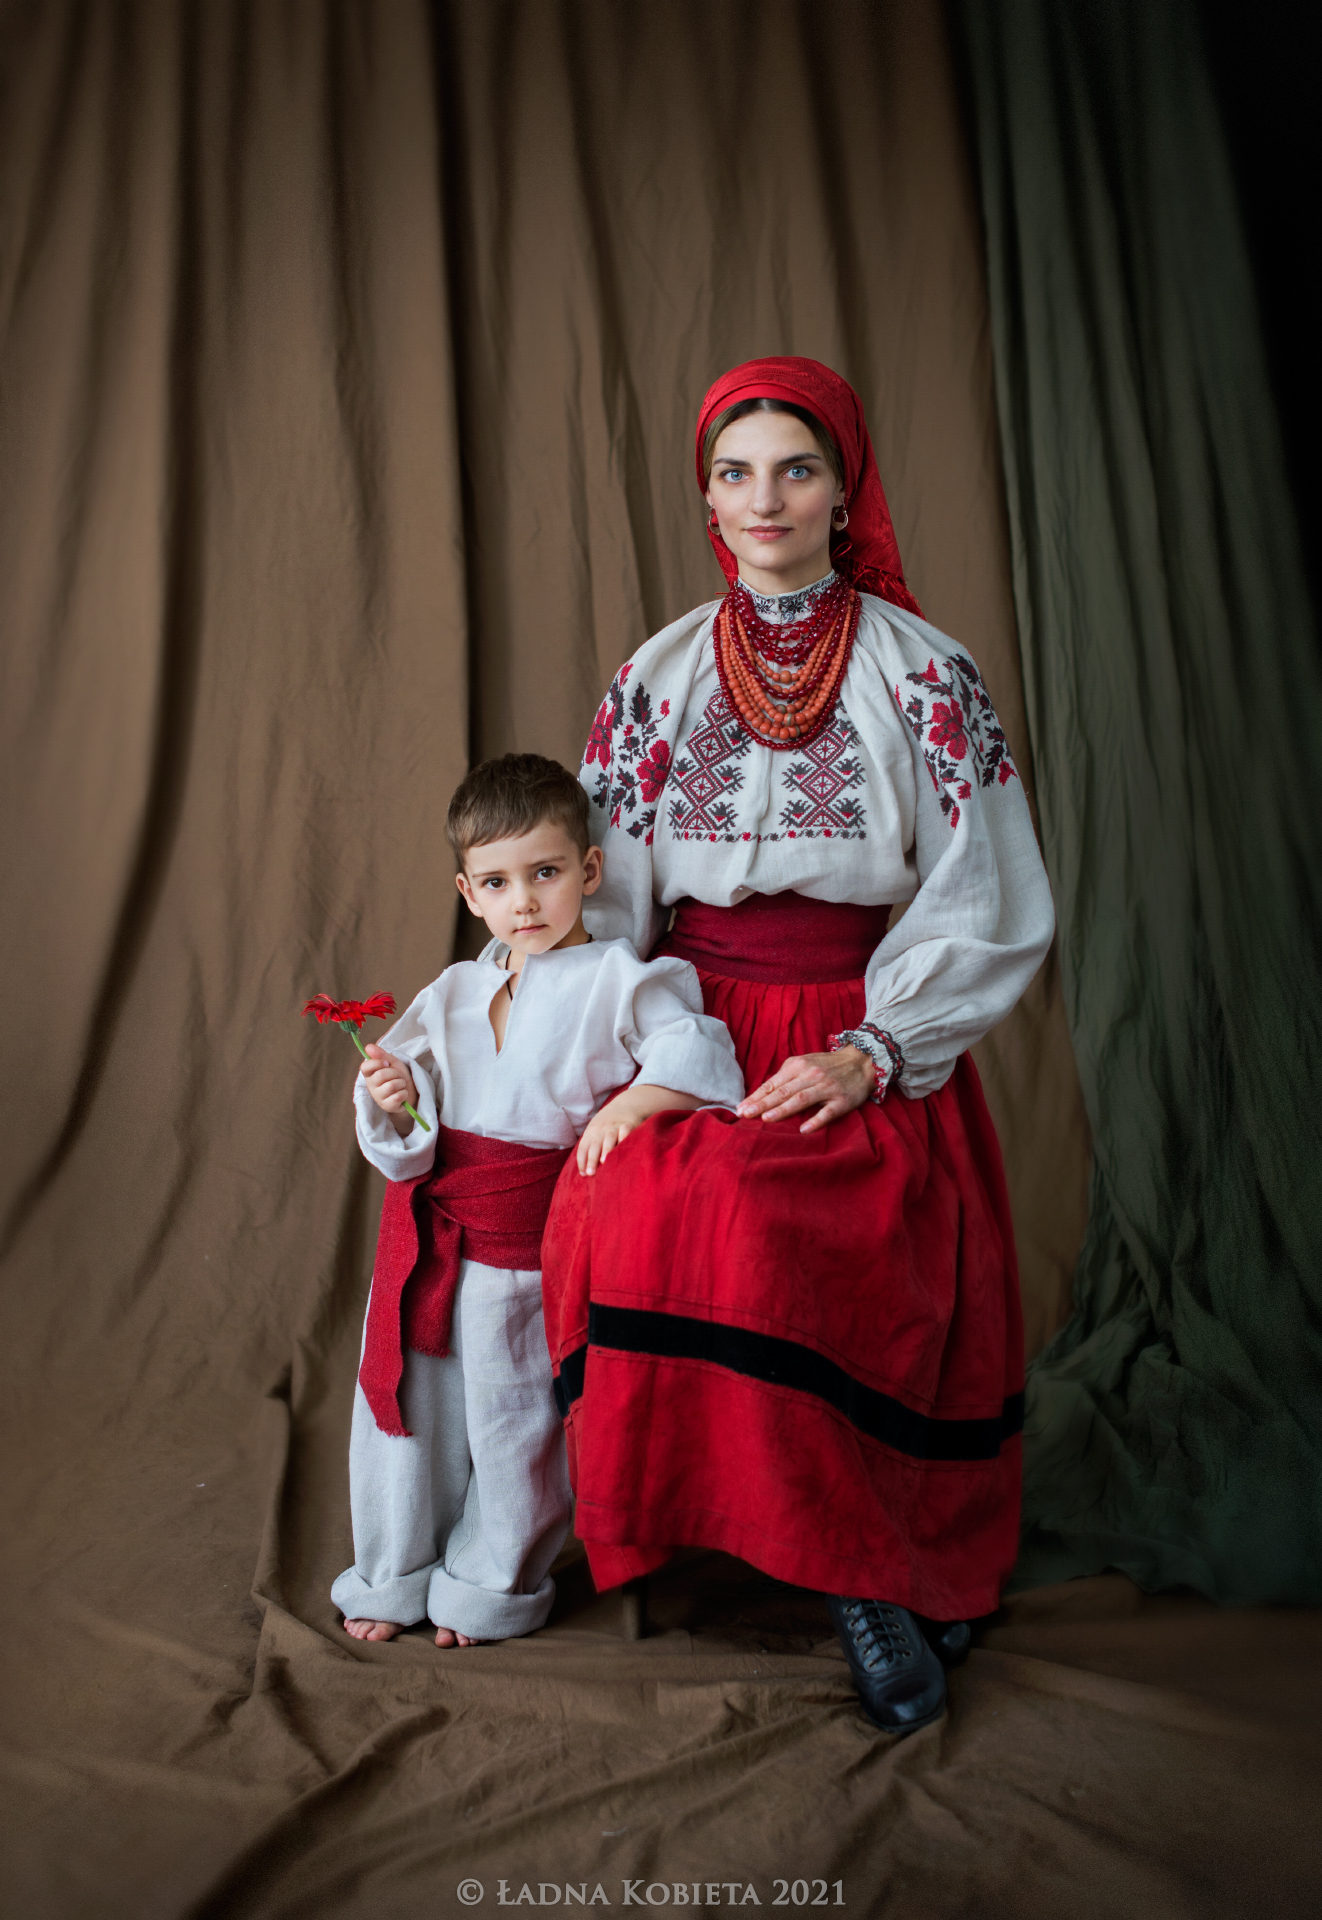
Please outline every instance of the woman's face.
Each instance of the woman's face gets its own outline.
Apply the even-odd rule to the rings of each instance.
[[[769,594],[792,591],[820,579],[830,568],[829,546],[832,514],[844,497],[811,430],[791,414],[761,411],[735,422],[721,434],[714,449],[707,498],[716,515],[723,540],[738,560],[741,577],[757,591]]]

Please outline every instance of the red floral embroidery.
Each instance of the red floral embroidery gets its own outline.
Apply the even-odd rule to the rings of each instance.
[[[584,762],[588,767],[598,760],[603,768],[609,767],[611,740],[610,709],[610,694],[602,702],[592,725],[584,757]]]
[[[663,740],[658,740],[644,758],[638,762],[637,772],[641,794],[644,802],[650,805],[657,800],[665,784],[670,764],[670,754],[668,744]]]
[[[585,758],[584,771],[596,761],[603,769],[591,791],[595,804],[608,814],[611,827],[622,827],[631,836],[652,844],[656,805],[669,771],[669,747],[659,737],[652,699],[640,680],[626,696],[626,685],[634,671],[632,662],[625,664],[615,678],[594,721]],[[670,702],[663,699],[659,709],[661,719],[669,716]],[[625,823],[625,816],[638,816]]]
[[[918,741],[951,829],[957,828],[960,816],[959,802],[970,799],[973,783],[985,788],[1017,777],[1004,734],[977,668],[969,657],[956,651],[950,656],[944,678],[932,658],[924,672],[910,672],[905,680],[916,690],[906,699],[899,685],[894,688],[896,702]],[[959,766],[968,756],[973,766]]]
[[[964,757],[966,746],[963,711],[956,705],[937,702],[932,710],[934,723],[928,734],[929,741],[947,751],[953,759],[959,760]]]

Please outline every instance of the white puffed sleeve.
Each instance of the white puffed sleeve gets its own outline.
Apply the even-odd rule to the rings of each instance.
[[[627,938],[639,953],[650,952],[669,918],[655,900],[652,849],[658,804],[673,762],[676,740],[688,694],[710,636],[716,603],[707,603],[654,635],[616,674],[594,721],[578,778],[589,795],[590,834],[605,856],[600,889],[584,903],[584,924],[596,940]]]
[[[621,990],[619,1033],[623,1044],[640,1069],[634,1084],[654,1085],[685,1093],[708,1104],[735,1105],[744,1097],[744,1084],[731,1037],[723,1022],[704,1014],[699,976],[689,963],[670,956],[643,963],[620,941],[617,965]]]
[[[1049,947],[1054,925],[1053,903],[1023,790],[985,687],[971,657],[926,623],[886,605],[885,619],[868,621],[886,683],[877,682],[877,698],[891,697],[904,720],[914,762],[916,897],[873,955],[865,974],[866,1016],[857,1039],[877,1059],[884,1083],[894,1078],[905,1095],[917,1099],[944,1085],[959,1055],[1006,1015],[1023,993]]]
[[[432,1046],[431,1027],[441,1021],[440,981],[426,988],[377,1044],[409,1064],[418,1096],[413,1105],[431,1130],[426,1132],[414,1122],[408,1135],[397,1135],[390,1118],[374,1103],[360,1072],[355,1081],[356,1131],[361,1150],[371,1164],[392,1181],[406,1181],[431,1170],[435,1159],[439,1109],[443,1099],[440,1070]]]

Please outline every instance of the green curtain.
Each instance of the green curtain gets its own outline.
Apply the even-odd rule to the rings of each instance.
[[[1057,902],[1065,995],[1096,1151],[1089,1230],[1076,1276],[1075,1315],[1031,1369],[1026,1434],[1025,1535],[1017,1585],[1119,1567],[1148,1589],[1185,1585],[1223,1601],[1322,1601],[1322,1201],[1319,916],[1322,685],[1229,161],[1192,8],[1182,0],[957,0],[952,18],[965,76],[984,218],[1016,601],[1045,847]]]

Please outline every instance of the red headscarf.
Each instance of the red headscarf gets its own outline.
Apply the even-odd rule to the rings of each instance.
[[[750,360],[724,374],[708,389],[699,414],[696,441],[697,478],[705,497],[707,485],[702,460],[704,438],[713,419],[725,409],[747,399],[771,398],[807,409],[830,430],[842,455],[849,525],[844,533],[832,532],[831,555],[834,568],[857,589],[869,592],[923,617],[905,582],[901,561],[860,400],[852,387],[829,368],[809,358],[786,356]],[[727,580],[733,584],[738,572],[738,562],[715,527],[708,526],[709,538]]]

